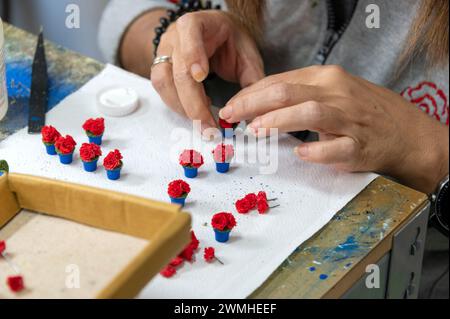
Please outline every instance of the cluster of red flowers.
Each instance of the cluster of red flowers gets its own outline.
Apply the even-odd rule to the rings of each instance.
[[[171,198],[181,198],[187,196],[187,194],[191,192],[190,186],[189,184],[182,180],[175,180],[170,183],[168,187],[168,193]]]
[[[237,223],[234,216],[230,213],[225,212],[222,212],[215,214],[212,219],[211,224],[214,229],[221,231],[231,231],[237,224]]]
[[[194,259],[194,252],[198,249],[199,245],[199,241],[195,235],[194,231],[191,231],[191,241],[180,254],[171,261],[160,273],[163,277],[169,278],[175,275],[177,271],[177,267],[181,266],[185,261],[192,262]]]
[[[14,275],[16,276],[11,276],[7,277],[7,284],[12,292],[19,292],[23,290],[24,288],[24,282],[23,277],[19,275]],[[0,254],[4,253],[6,249],[6,242],[4,241],[0,241]]]
[[[44,126],[41,131],[43,144],[44,143],[48,145],[52,145],[55,144],[56,140],[62,135],[57,131],[57,129],[52,126]]]
[[[105,128],[104,118],[100,118],[94,119],[90,118],[92,119],[89,119],[84,123],[82,127],[86,132],[88,135],[93,136],[99,136],[103,135]]]
[[[55,147],[57,152],[64,155],[71,154],[74,152],[75,147],[77,144],[70,134],[65,137],[61,136],[57,139],[55,143]]]
[[[83,162],[90,162],[98,159],[102,154],[101,147],[94,143],[83,143],[80,149],[80,156]]]
[[[261,215],[267,212],[269,208],[267,196],[264,191],[260,191],[257,195],[252,193],[247,195],[243,198],[236,201],[235,206],[239,214],[247,214],[252,210],[256,208]]]
[[[204,160],[202,155],[198,152],[194,150],[184,150],[181,154],[179,158],[179,163],[184,167],[197,168],[201,167],[204,163]]]
[[[234,156],[234,149],[232,145],[226,145],[222,143],[222,144],[217,145],[217,146],[212,152],[216,163],[229,163]]]
[[[234,129],[239,125],[239,121],[238,123],[230,123],[222,119],[219,119],[219,126],[224,129],[228,129],[230,128]]]
[[[115,149],[117,150],[112,151],[104,158],[103,165],[104,166],[106,170],[114,170],[119,168],[122,167],[123,164],[122,159],[123,159],[122,155],[119,150]]]

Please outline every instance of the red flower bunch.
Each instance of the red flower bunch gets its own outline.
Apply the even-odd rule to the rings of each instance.
[[[227,129],[231,128],[234,129],[239,125],[239,121],[238,123],[230,123],[222,119],[219,119],[219,126],[223,129]]]
[[[2,254],[6,249],[6,242],[4,241],[0,241],[0,254]]]
[[[41,131],[43,143],[47,145],[51,145],[55,144],[56,140],[62,135],[52,126],[44,126]]]
[[[181,266],[185,261],[192,262],[195,251],[199,248],[199,242],[194,232],[195,231],[191,231],[191,241],[180,254],[171,261],[160,273],[163,277],[169,278],[175,275],[177,271],[176,267]]]
[[[179,163],[184,167],[197,168],[201,167],[204,163],[204,160],[202,155],[198,152],[194,150],[186,150],[181,153],[181,154],[179,158]]]
[[[223,212],[221,212],[214,215],[211,223],[213,228],[220,231],[230,231],[237,225],[236,221],[234,217],[231,213]]]
[[[89,119],[84,123],[82,127],[86,132],[88,136],[99,136],[103,135],[105,129],[104,118],[100,118],[94,119],[90,118],[92,119]]]
[[[112,151],[104,158],[103,165],[104,166],[106,170],[114,170],[122,167],[123,165],[122,158],[123,160],[123,158],[119,150],[115,149],[117,150]]]
[[[68,154],[72,154],[74,151],[76,144],[75,140],[69,134],[65,137],[60,136],[56,141],[55,144],[56,151],[60,154],[66,155]]]
[[[189,184],[182,180],[175,180],[170,183],[168,187],[168,193],[171,198],[180,198],[185,197],[190,193],[191,189]]]
[[[80,156],[83,162],[91,162],[97,160],[102,154],[101,148],[96,144],[92,143],[83,143],[80,149]]]
[[[267,212],[269,208],[267,196],[265,192],[261,191],[256,195],[252,193],[251,194],[247,194],[244,198],[237,201],[236,200],[235,206],[238,213],[242,214],[246,214],[252,210],[256,208],[260,214],[263,214]]]
[[[209,247],[204,249],[204,257],[205,261],[210,262],[214,261],[215,257],[215,249],[213,247]]]
[[[234,149],[232,145],[226,145],[222,143],[222,144],[217,145],[217,146],[212,152],[216,163],[229,163],[234,156]]]
[[[23,290],[25,286],[24,285],[23,277],[19,275],[15,276],[9,276],[7,279],[7,283],[12,292],[16,292],[16,293],[21,291]]]

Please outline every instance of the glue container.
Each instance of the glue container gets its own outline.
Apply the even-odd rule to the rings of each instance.
[[[4,118],[7,112],[8,108],[8,97],[6,85],[6,71],[5,60],[4,39],[3,26],[1,18],[0,19],[0,121]]]

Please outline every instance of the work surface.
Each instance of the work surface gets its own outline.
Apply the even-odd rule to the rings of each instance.
[[[427,197],[383,178],[379,178],[336,215],[326,227],[296,250],[252,297],[299,297],[312,298],[341,296],[356,280],[361,277],[368,262],[375,262],[391,248],[391,238],[394,231],[419,208],[423,206]],[[30,70],[35,43],[35,38],[8,25],[5,30],[6,40],[7,68],[8,79],[14,78],[15,82],[8,80],[10,99],[10,110],[6,118],[0,125],[0,140],[24,127],[27,121],[27,98],[29,94]],[[92,60],[67,51],[62,48],[47,44],[50,79],[50,107],[54,105],[66,96],[80,87],[88,80],[102,70],[103,66]]]

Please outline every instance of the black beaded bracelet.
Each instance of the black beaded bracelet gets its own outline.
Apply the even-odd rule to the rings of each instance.
[[[167,17],[162,17],[160,20],[160,25],[154,29],[155,33],[155,38],[153,39],[154,49],[154,57],[158,56],[157,55],[157,50],[159,46],[161,39],[162,35],[167,31],[168,27],[180,17],[187,13],[199,11],[204,10],[210,10],[212,9],[217,10],[221,10],[221,6],[217,5],[213,7],[211,1],[207,1],[203,4],[202,0],[190,0],[183,3],[176,4],[177,8],[176,10],[167,9]]]

